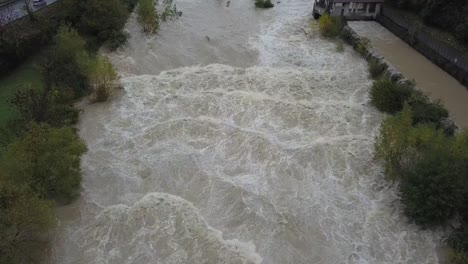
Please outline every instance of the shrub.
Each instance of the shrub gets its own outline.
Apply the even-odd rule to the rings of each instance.
[[[8,147],[6,157],[4,161],[3,166],[9,175],[14,175],[14,180],[16,184],[25,184],[41,197],[49,197],[59,201],[68,201],[76,195],[79,188],[81,179],[80,162],[81,156],[86,150],[86,146],[79,138],[70,127],[56,128],[52,128],[47,125],[38,125],[34,124],[28,133],[17,141]]]
[[[143,27],[143,31],[147,33],[156,33],[159,28],[159,19],[155,6],[154,0],[139,0],[139,4],[137,8],[137,10],[138,20]]]
[[[85,48],[86,43],[76,30],[62,25],[54,39],[54,44],[46,53],[45,58],[41,63],[41,68],[47,87],[57,87],[61,93],[61,95],[66,101],[71,101],[79,96],[83,96],[87,89],[87,80],[86,76],[88,55]]]
[[[413,122],[412,113],[408,105],[405,105],[404,110],[394,116],[387,117],[383,123],[378,137],[376,143],[376,155],[385,161],[385,170],[387,177],[392,180],[396,180],[402,177],[403,172],[411,169],[421,157],[420,152],[423,153],[432,149],[448,147],[448,140],[442,131],[437,130],[432,126],[419,126],[413,127]]]
[[[455,249],[451,248],[448,254],[448,259],[450,264],[468,264],[468,253]]]
[[[344,26],[344,20],[340,17],[332,17],[327,13],[320,17],[319,22],[318,20],[319,26],[319,30],[322,36],[329,38],[334,38],[340,35]]]
[[[98,57],[93,67],[92,71],[90,75],[90,80],[94,88],[93,100],[97,102],[101,102],[106,101],[111,94],[115,88],[115,82],[118,76],[116,71],[109,60],[105,57]]]
[[[448,239],[448,245],[466,257],[468,257],[468,222],[464,221],[466,222],[462,222],[461,226],[455,230],[451,233]]]
[[[365,56],[370,46],[371,41],[367,38],[364,37],[360,39],[358,43],[355,47],[356,51],[362,55]]]
[[[420,154],[424,155],[416,163],[414,167],[405,171],[400,184],[400,189],[402,197],[402,201],[405,206],[404,213],[418,224],[427,226],[428,225],[442,224],[454,216],[457,211],[461,208],[463,199],[463,179],[467,172],[466,164],[458,157],[449,152],[446,148],[435,148]]]
[[[80,27],[85,33],[97,36],[103,42],[107,41],[112,36],[113,32],[117,32],[121,31],[125,24],[128,16],[128,6],[121,0],[88,0],[84,2],[80,23]]]
[[[412,95],[413,88],[405,84],[401,84],[394,82],[386,76],[374,82],[371,88],[370,95],[372,104],[381,111],[387,113],[394,114],[402,110],[404,104]]]
[[[340,53],[344,52],[345,49],[344,44],[342,40],[339,40],[336,44],[336,51]]]
[[[26,89],[18,90],[9,102],[12,108],[16,111],[23,122],[47,123],[53,126],[71,125],[76,123],[78,118],[78,111],[69,105],[60,103],[60,99],[56,91],[33,89]]]
[[[442,128],[441,121],[449,116],[448,110],[438,101],[434,103],[430,101],[428,97],[424,95],[419,91],[413,90],[413,95],[407,100],[412,110],[413,114],[413,118],[414,124],[434,124],[438,128]]]
[[[175,17],[177,16],[177,11],[176,6],[173,2],[172,0],[164,0],[163,2],[163,6],[164,10],[161,15],[162,22],[163,21],[167,21],[168,18]]]
[[[53,203],[40,198],[26,186],[12,183],[9,179],[15,175],[8,176],[0,175],[0,238],[0,263],[18,264],[23,263],[34,263],[30,260],[35,260],[39,257],[40,253],[34,249],[35,247],[44,243],[40,236],[56,225],[56,218]]]
[[[255,6],[258,8],[270,8],[274,7],[274,4],[270,1],[272,0],[256,0],[255,2]]]
[[[129,34],[125,32],[119,31],[112,31],[110,36],[105,44],[107,48],[111,51],[115,51],[116,50],[120,47],[126,44],[128,40],[129,36]]]
[[[369,62],[369,72],[371,76],[373,79],[377,79],[380,77],[381,77],[385,70],[384,66],[383,66],[375,59],[371,59]]]

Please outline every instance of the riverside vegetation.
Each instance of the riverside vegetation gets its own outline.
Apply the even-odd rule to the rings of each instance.
[[[369,74],[374,80],[370,90],[371,103],[379,110],[390,115],[383,122],[376,143],[376,156],[384,162],[385,173],[388,179],[397,184],[401,195],[401,201],[404,206],[404,213],[408,219],[424,228],[446,225],[450,220],[458,220],[459,225],[450,235],[447,240],[450,247],[449,260],[451,264],[468,264],[468,130],[455,131],[453,127],[446,124],[450,112],[439,102],[432,102],[421,92],[415,89],[415,84],[411,82],[397,81],[391,79],[384,66],[374,59],[369,59]],[[344,24],[338,19],[331,18],[326,14],[319,19],[319,29],[322,36],[329,38],[335,38],[339,36]],[[356,51],[363,56],[367,55],[371,43],[366,39],[361,39],[355,46]]]
[[[26,22],[0,26],[0,69],[5,73],[17,66],[45,44],[49,45],[39,54],[38,65],[45,84],[34,83],[20,89],[7,101],[15,114],[11,119],[0,127],[0,237],[0,263],[37,263],[42,254],[43,244],[47,242],[47,234],[56,224],[55,205],[68,203],[78,196],[81,182],[81,173],[80,168],[81,156],[86,150],[86,145],[78,136],[74,128],[80,113],[72,104],[84,96],[88,96],[92,102],[104,102],[117,87],[117,72],[106,57],[97,54],[98,48],[103,45],[112,51],[127,42],[128,35],[122,31],[128,17],[137,4],[138,0],[64,0],[60,4],[60,12],[51,17],[44,17],[34,14],[35,28],[28,31]],[[139,12],[147,7],[153,14],[144,13],[154,17],[158,16],[154,0],[141,0]],[[172,1],[168,0],[163,5],[164,19],[176,14]],[[144,25],[149,21],[154,24],[154,20],[145,20]]]
[[[258,8],[270,8],[274,7],[274,4],[270,1],[272,0],[255,0],[255,6]]]

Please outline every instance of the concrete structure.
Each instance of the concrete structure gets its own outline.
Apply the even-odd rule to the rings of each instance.
[[[326,12],[333,16],[343,16],[349,20],[371,20],[375,19],[380,12],[384,0],[315,0],[313,12],[314,17],[317,19]]]
[[[15,1],[4,1],[0,6],[0,23],[1,25],[10,23],[17,20],[27,16],[27,14],[25,11],[25,0],[17,0]],[[35,12],[40,10],[56,2],[61,0],[46,0],[44,5],[38,6],[34,6],[32,0],[29,3],[32,11]]]

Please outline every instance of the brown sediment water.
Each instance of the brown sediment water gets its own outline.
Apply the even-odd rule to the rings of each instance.
[[[407,44],[392,33],[376,22],[356,22],[348,23],[359,35],[370,39],[374,48],[378,51],[403,74],[406,78],[415,80],[418,88],[422,90],[434,100],[441,100],[443,104],[447,107],[456,123],[461,127],[468,128],[468,89],[454,78]]]
[[[187,264],[249,263],[286,264],[368,263],[372,264],[409,263],[438,264],[436,250],[443,232],[422,230],[407,221],[402,214],[396,187],[385,181],[382,166],[374,161],[374,144],[383,116],[369,104],[367,63],[349,47],[342,53],[336,53],[334,43],[319,38],[317,31],[309,29],[312,0],[283,0],[271,10],[255,9],[252,0],[231,1],[229,8],[224,0],[177,1],[177,8],[184,13],[180,19],[163,23],[157,36],[145,36],[132,16],[126,27],[131,34],[129,44],[121,50],[109,55],[122,76],[123,93],[107,103],[86,106],[79,124],[80,136],[86,141],[89,150],[82,160],[83,180],[81,198],[61,213],[62,222],[55,238],[50,262],[60,264],[138,264],[142,263]]]

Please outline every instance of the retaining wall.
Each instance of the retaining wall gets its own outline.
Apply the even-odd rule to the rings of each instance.
[[[443,42],[433,37],[419,25],[410,23],[401,18],[397,15],[388,10],[384,9],[376,19],[379,23],[419,52],[434,63],[440,67],[459,81],[468,89],[468,60],[463,53]]]
[[[362,37],[357,33],[349,26],[345,26],[343,30],[343,38],[348,44],[352,45],[354,49],[361,53],[362,56],[368,61],[373,60],[377,62],[379,66],[385,69],[390,79],[395,82],[400,83],[411,85],[414,83],[409,80],[395,67],[383,56],[377,51],[369,45],[364,45],[366,42],[365,38]],[[452,119],[448,118],[441,121],[442,128],[446,131],[457,131],[459,128]]]

